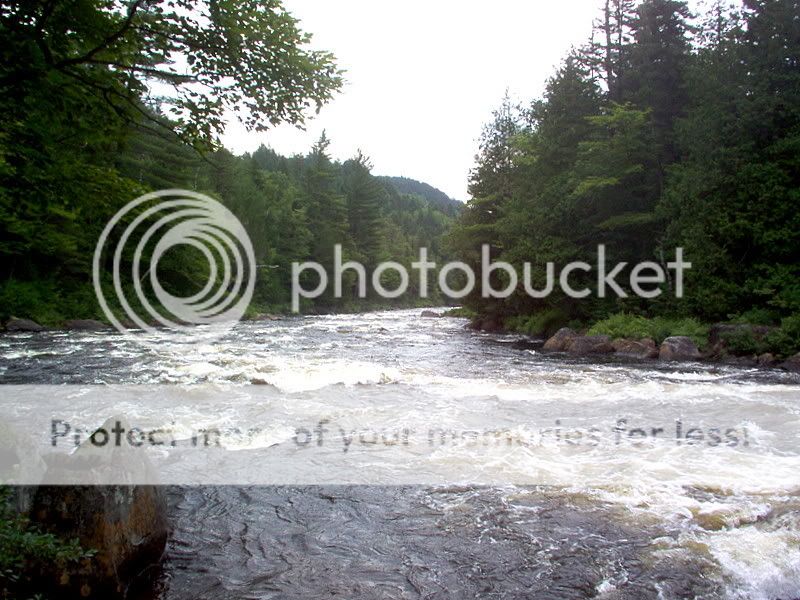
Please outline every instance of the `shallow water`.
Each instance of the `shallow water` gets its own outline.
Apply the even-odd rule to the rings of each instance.
[[[329,445],[300,450],[292,444],[292,430],[272,443],[309,484],[236,487],[176,487],[169,490],[175,530],[168,549],[159,591],[162,598],[279,598],[283,597],[410,598],[725,598],[790,600],[800,597],[800,378],[785,373],[699,364],[598,362],[538,353],[538,343],[519,336],[482,334],[465,330],[463,319],[420,319],[417,311],[395,311],[358,315],[324,316],[241,324],[225,339],[191,348],[171,344],[144,350],[119,334],[62,332],[0,337],[0,382],[8,384],[179,384],[252,387],[253,380],[291,401],[292,414],[302,422],[329,419]],[[398,457],[356,440],[346,455],[336,440],[336,425],[353,432],[413,426],[417,431],[462,432],[458,440],[432,444]],[[508,431],[515,443],[475,443],[465,432]],[[245,416],[261,410],[242,394],[225,406]],[[369,461],[370,485],[351,485],[358,460]]]

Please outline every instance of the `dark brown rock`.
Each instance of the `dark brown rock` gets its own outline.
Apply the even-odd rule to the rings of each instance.
[[[45,330],[45,328],[32,320],[26,319],[12,318],[5,325],[6,330],[10,332],[40,332]]]
[[[78,539],[83,549],[95,551],[94,556],[43,575],[54,592],[53,597],[66,598],[76,597],[124,598],[133,583],[141,580],[140,575],[159,563],[165,547],[169,531],[166,500],[164,488],[156,485],[103,485],[109,481],[155,482],[155,475],[144,453],[124,446],[96,448],[85,442],[72,454],[51,456],[44,477],[44,485],[36,488],[29,512],[30,518],[44,530],[57,534],[62,539]],[[110,432],[117,422],[127,431],[131,428],[120,418],[111,418],[101,427]],[[101,485],[64,485],[77,479],[83,483],[95,481]]]
[[[793,372],[800,373],[800,353],[798,353],[785,360],[780,366],[783,369]]]
[[[608,354],[614,352],[614,347],[612,346],[610,337],[605,335],[593,335],[591,336],[578,336],[572,339],[570,343],[566,346],[566,351],[572,354],[583,356],[593,354]]]
[[[777,361],[776,357],[771,353],[765,353],[757,356],[757,361],[759,366],[768,367],[774,366]]]
[[[659,357],[659,351],[654,341],[649,338],[645,338],[637,340],[632,339],[618,338],[613,341],[612,344],[615,353],[621,356],[640,359],[653,359]]]
[[[88,319],[78,319],[76,320],[69,320],[64,323],[65,328],[69,330],[80,331],[100,331],[109,329],[109,325],[96,320]]]
[[[672,336],[665,339],[660,346],[659,355],[659,360],[670,361],[685,361],[698,360],[700,357],[700,352],[692,339],[686,336]]]
[[[574,330],[565,327],[560,329],[551,337],[546,341],[543,347],[543,350],[548,351],[553,351],[564,352],[575,338],[580,337]]]

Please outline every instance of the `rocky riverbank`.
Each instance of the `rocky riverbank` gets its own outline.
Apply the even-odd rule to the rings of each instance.
[[[800,352],[782,357],[771,352],[742,352],[741,349],[755,349],[776,327],[741,324],[716,324],[709,327],[707,341],[701,347],[692,337],[684,335],[669,335],[658,343],[652,337],[621,337],[583,332],[565,326],[551,336],[543,338],[542,351],[586,357],[607,355],[634,360],[656,360],[668,362],[702,361],[746,367],[776,368],[792,372],[800,372]],[[469,328],[491,332],[507,332],[497,319],[490,318],[472,318]],[[752,340],[751,344],[744,344],[741,340]]]

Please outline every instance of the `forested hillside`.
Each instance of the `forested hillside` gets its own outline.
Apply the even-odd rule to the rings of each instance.
[[[693,266],[687,274],[683,299],[666,292],[656,299],[605,297],[569,298],[557,289],[549,297],[535,300],[520,290],[507,299],[468,298],[470,308],[499,322],[522,324],[533,333],[546,333],[569,322],[587,324],[614,314],[692,317],[704,322],[734,320],[772,325],[785,320],[800,332],[800,190],[800,4],[795,0],[746,0],[740,11],[718,1],[705,15],[691,15],[686,3],[678,0],[605,0],[591,41],[571,53],[547,83],[543,97],[518,107],[506,98],[485,130],[469,190],[472,197],[450,239],[454,251],[478,270],[481,243],[491,243],[492,258],[511,262],[521,274],[523,262],[532,262],[533,285],[541,290],[547,262],[594,261],[600,244],[605,244],[609,263],[652,261],[665,265],[680,245]],[[597,275],[576,276],[576,285],[597,289]]]
[[[341,164],[331,159],[325,136],[304,156],[282,157],[263,147],[252,154],[236,157],[219,146],[225,114],[236,114],[249,129],[262,132],[279,123],[301,124],[336,93],[342,77],[331,53],[309,49],[310,39],[278,2],[265,5],[229,0],[223,3],[196,1],[188,18],[178,2],[118,3],[106,8],[97,3],[3,2],[0,19],[0,317],[29,317],[50,325],[67,318],[100,317],[91,282],[91,259],[101,230],[118,209],[148,190],[185,188],[209,194],[223,202],[243,222],[253,242],[259,267],[253,310],[280,310],[288,305],[291,261],[315,260],[330,266],[334,244],[342,244],[344,258],[371,266],[388,258],[409,264],[421,244],[429,247],[433,256],[441,256],[440,239],[457,211],[445,201],[409,193],[371,175],[369,159],[361,154]],[[169,253],[159,265],[159,275],[170,292],[185,296],[202,287],[209,273],[202,255],[189,248]],[[356,305],[349,280],[341,300],[326,295],[303,307],[307,310],[349,309],[376,305],[373,297]],[[170,93],[153,94],[153,84],[169,87]],[[173,57],[180,56],[187,67],[178,66]]]

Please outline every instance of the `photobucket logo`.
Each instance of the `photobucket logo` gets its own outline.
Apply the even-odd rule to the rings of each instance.
[[[187,190],[171,189],[146,194],[129,203],[116,213],[106,226],[98,240],[93,259],[93,285],[99,303],[106,317],[121,332],[128,333],[131,325],[152,334],[160,327],[167,327],[162,333],[177,341],[191,341],[217,337],[228,331],[243,315],[253,295],[256,263],[251,242],[241,222],[224,206],[208,196]],[[207,265],[205,285],[198,292],[186,297],[177,296],[167,291],[159,277],[159,264],[168,252],[182,246],[192,247],[201,253]],[[127,323],[123,323],[111,307],[110,298],[121,310]],[[113,256],[106,251],[106,246],[113,250]],[[108,281],[109,270],[112,278],[111,286]],[[139,340],[147,342],[146,335]]]
[[[537,290],[532,284],[532,267],[530,262],[524,263],[521,278],[514,266],[508,262],[491,260],[489,244],[483,244],[481,254],[481,297],[486,298],[507,298],[520,288],[530,297],[541,299],[553,293],[556,285],[555,264],[549,261],[545,267],[545,286]],[[617,280],[629,264],[620,261],[608,269],[605,245],[598,245],[596,266],[582,261],[569,262],[561,269],[557,282],[562,292],[572,298],[580,299],[591,295],[594,290],[586,285],[575,288],[574,275],[583,272],[597,283],[594,292],[602,299],[612,292],[622,299],[629,296]],[[682,248],[675,249],[675,260],[667,263],[665,268],[659,263],[647,261],[632,266],[629,276],[629,288],[634,295],[648,300],[664,294],[664,284],[669,283],[677,298],[682,298],[684,289],[684,272],[692,267],[692,263],[684,261]],[[329,281],[328,273],[319,262],[292,263],[292,311],[299,312],[301,298],[311,299],[319,297],[328,289]],[[476,274],[470,266],[463,262],[448,262],[438,272],[437,283],[441,294],[452,299],[461,299],[473,293],[477,284]],[[380,297],[391,299],[399,297],[407,292],[411,279],[405,266],[396,262],[383,262],[372,272],[371,283],[374,290]],[[353,271],[357,277],[359,298],[365,298],[367,294],[367,273],[364,265],[355,261],[342,262],[342,246],[337,244],[334,248],[333,296],[342,298],[342,276],[345,271]],[[428,260],[427,248],[421,248],[418,261],[411,263],[411,267],[419,273],[418,289],[421,298],[428,298],[428,273],[437,269],[437,263]],[[317,285],[310,289],[303,288],[300,277],[306,270],[317,274]],[[387,289],[382,282],[383,275],[391,270],[396,273],[399,283],[395,289]],[[459,289],[452,289],[449,280],[452,273],[460,273],[464,285]],[[502,287],[495,289],[492,276],[496,271],[504,274]]]

